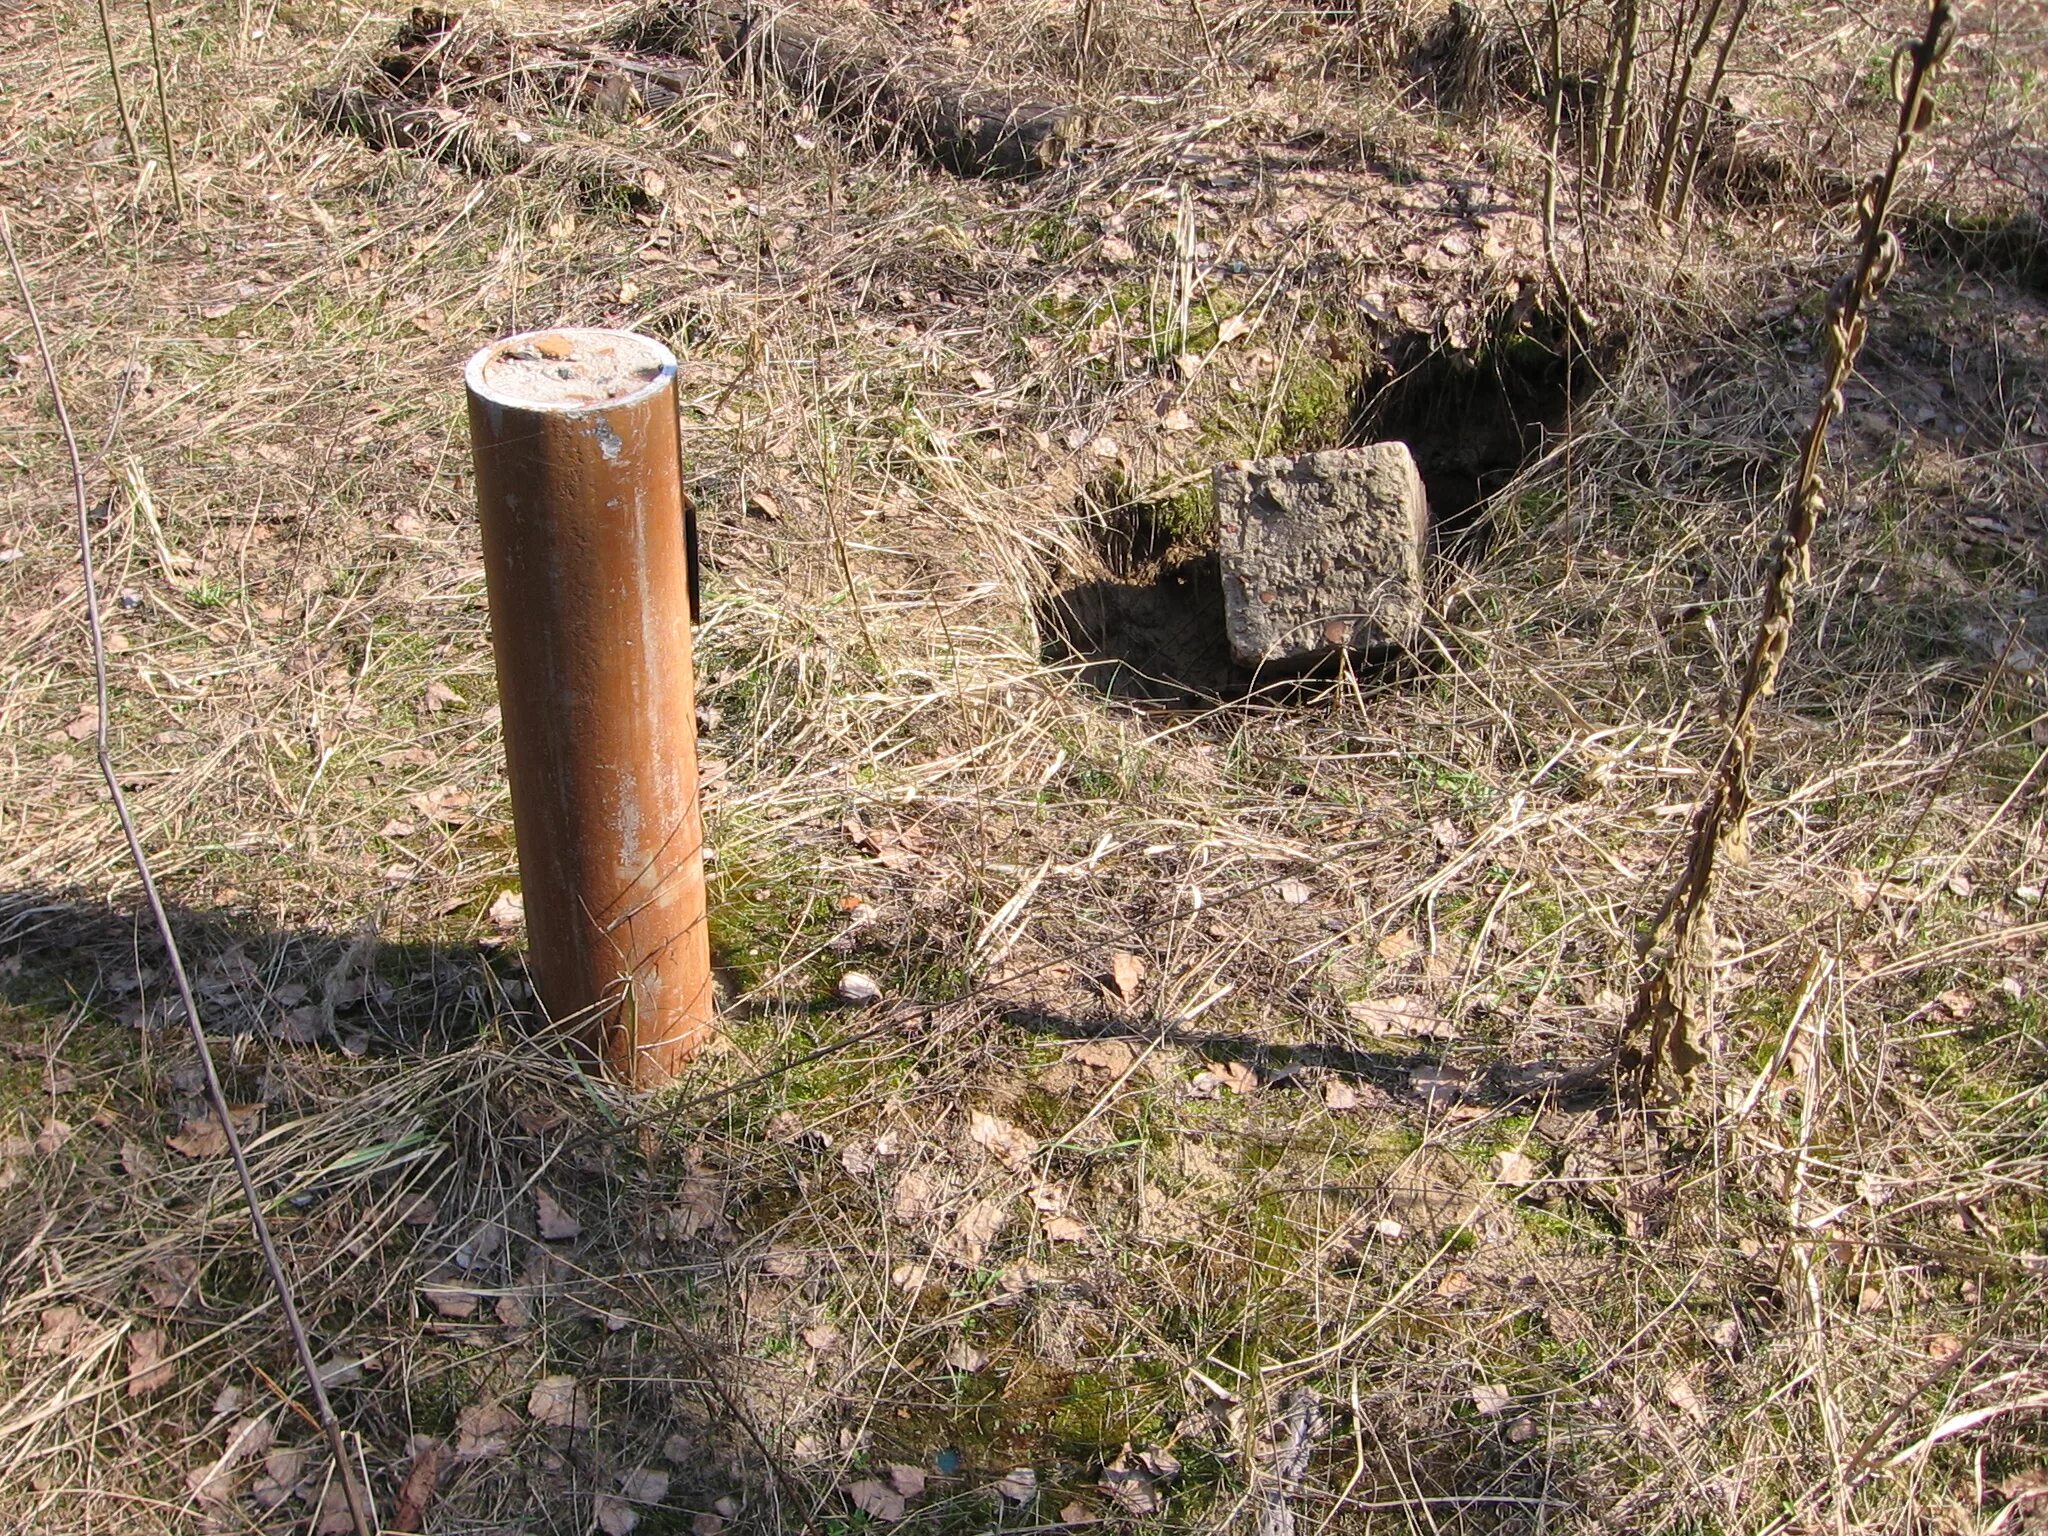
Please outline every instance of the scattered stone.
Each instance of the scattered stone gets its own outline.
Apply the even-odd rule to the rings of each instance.
[[[1423,616],[1422,555],[1429,514],[1420,475],[1405,443],[1383,443],[1309,454],[1221,464],[1213,472],[1228,639],[1235,660],[1247,666],[1310,661],[1338,652],[1410,642]]]
[[[836,989],[837,996],[842,1002],[854,1005],[872,1004],[882,997],[882,988],[873,978],[860,971],[848,971],[839,978]]]

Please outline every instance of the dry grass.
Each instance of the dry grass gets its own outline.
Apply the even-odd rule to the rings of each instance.
[[[1507,89],[1477,116],[1436,116],[1407,71],[1432,14],[1347,20],[1215,3],[1100,9],[1082,79],[1095,139],[1044,183],[966,184],[860,146],[781,101],[714,84],[653,125],[577,126],[664,165],[659,211],[609,212],[549,172],[482,180],[319,134],[294,103],[387,36],[394,18],[264,7],[162,9],[190,219],[125,159],[89,7],[0,15],[0,171],[94,462],[117,662],[116,755],[182,921],[288,1260],[385,1519],[428,1436],[452,1445],[428,1529],[586,1531],[636,1467],[669,1474],[640,1530],[863,1529],[845,1489],[900,1462],[928,1472],[917,1528],[1029,1530],[1100,1514],[1162,1530],[2020,1531],[2041,1518],[2044,1126],[2042,715],[2048,305],[2008,277],[1919,259],[1879,313],[1840,444],[1816,590],[1762,733],[1753,855],[1722,887],[1717,1054],[1683,1110],[1646,1124],[1569,1071],[1606,1051],[1741,649],[1787,441],[1812,399],[1814,294],[1836,273],[1845,223],[1781,187],[1667,240],[1626,214],[1558,231],[1603,379],[1492,500],[1488,535],[1444,555],[1426,655],[1223,703],[1179,646],[1200,564],[1199,472],[1217,457],[1341,438],[1359,379],[1408,371],[1410,417],[1472,408],[1416,338],[1483,356],[1518,294],[1542,293],[1540,109]],[[167,1147],[199,1112],[104,804],[73,732],[89,690],[53,429],[32,367],[0,374],[0,550],[0,990],[4,990],[0,1507],[30,1531],[306,1528],[327,1482],[220,1159]],[[684,356],[684,442],[713,565],[701,645],[719,933],[734,978],[726,1042],[687,1091],[627,1104],[534,1039],[514,941],[488,914],[515,877],[456,378],[481,337],[557,319],[646,326]],[[2040,136],[2039,16],[2012,10],[1958,53],[1963,106],[1934,149],[1926,199],[1982,217]],[[1773,17],[1742,77],[1789,145],[1836,128],[1832,166],[1865,169],[1879,146],[1859,84],[1895,20]],[[1058,92],[1077,72],[1071,7],[888,7],[969,67]],[[1147,630],[1077,662],[1055,640],[1060,597]],[[1117,1509],[1103,1467],[1158,1480],[1162,1513]],[[834,1008],[830,981],[853,965],[883,981],[877,1009]],[[548,1425],[539,1383],[575,1378],[587,1422]],[[138,1341],[161,1330],[172,1377],[131,1393]],[[147,100],[141,19],[120,10],[130,94]],[[989,1490],[1024,1466],[1042,1491],[1021,1503]],[[580,1229],[544,1237],[539,1189]]]

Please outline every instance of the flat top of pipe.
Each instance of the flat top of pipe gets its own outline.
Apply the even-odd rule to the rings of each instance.
[[[631,331],[589,328],[560,328],[522,333],[491,344],[473,356],[465,372],[470,389],[502,406],[524,410],[569,412],[634,403],[657,388],[676,371],[675,357],[663,344]]]

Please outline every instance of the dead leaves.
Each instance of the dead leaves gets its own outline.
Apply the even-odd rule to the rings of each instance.
[[[459,1411],[456,1420],[457,1439],[454,1454],[458,1460],[484,1460],[507,1454],[511,1449],[514,1437],[522,1427],[522,1420],[515,1410],[497,1401],[470,1405]]]
[[[1345,1004],[1347,1017],[1375,1035],[1436,1039],[1448,1039],[1455,1036],[1455,1028],[1426,997],[1402,995],[1383,999],[1354,1000]]]
[[[1147,974],[1147,967],[1142,957],[1126,952],[1116,952],[1111,955],[1107,979],[1109,988],[1126,1004],[1135,1003],[1141,991]]]
[[[1012,1123],[982,1111],[974,1111],[970,1114],[968,1134],[971,1141],[989,1152],[1003,1165],[1017,1172],[1028,1172],[1039,1145],[1037,1141]]]
[[[934,1174],[921,1169],[911,1169],[902,1174],[891,1196],[889,1211],[896,1220],[908,1223],[927,1221],[937,1216],[944,1207],[944,1191]]]
[[[426,1515],[449,1459],[449,1450],[444,1441],[426,1437],[418,1447],[410,1467],[397,1492],[391,1529],[404,1533],[421,1532],[424,1528]]]
[[[43,1309],[39,1316],[40,1332],[34,1347],[37,1354],[60,1357],[72,1357],[85,1353],[102,1335],[103,1329],[91,1322],[81,1308],[66,1305]]]
[[[1038,1480],[1035,1468],[1015,1468],[993,1484],[994,1490],[1004,1499],[1020,1505],[1028,1503],[1035,1499],[1038,1491]]]
[[[976,1201],[963,1210],[951,1229],[934,1246],[934,1255],[967,1269],[979,1267],[995,1240],[1008,1224],[1012,1200],[1006,1196],[995,1196]]]
[[[902,830],[869,826],[856,814],[842,822],[842,829],[851,843],[887,869],[900,872],[912,871],[922,863],[923,835],[915,828]]]
[[[184,1121],[179,1133],[165,1138],[166,1146],[186,1157],[194,1159],[224,1155],[230,1150],[227,1129],[216,1115],[210,1114]],[[260,1124],[263,1106],[259,1104],[228,1105],[229,1120],[239,1136],[245,1138],[254,1132]]]
[[[575,1239],[581,1232],[580,1221],[571,1213],[546,1188],[535,1188],[535,1197],[537,1230],[542,1239],[548,1241],[566,1241]]]
[[[592,1409],[588,1389],[573,1376],[551,1375],[542,1379],[534,1388],[528,1400],[528,1414],[537,1423],[548,1427],[575,1430],[586,1430],[591,1423]]]
[[[132,1398],[147,1395],[170,1385],[176,1378],[175,1366],[167,1357],[166,1333],[161,1328],[132,1331],[128,1337],[128,1371],[125,1389],[126,1395]]]
[[[488,920],[500,931],[508,933],[516,931],[523,926],[525,919],[522,893],[507,889],[499,893],[487,911]]]
[[[1130,1045],[1121,1040],[1108,1039],[1085,1042],[1070,1049],[1063,1059],[1078,1066],[1111,1078],[1120,1077],[1131,1070],[1136,1058]]]
[[[657,1217],[657,1225],[661,1235],[671,1241],[681,1243],[701,1238],[717,1241],[729,1237],[732,1229],[725,1215],[725,1187],[719,1176],[701,1163],[693,1152],[690,1164],[678,1183],[675,1200],[663,1208]]]
[[[1053,1214],[1042,1217],[1041,1228],[1048,1241],[1056,1243],[1078,1243],[1087,1237],[1087,1229],[1079,1220],[1064,1214]]]
[[[430,682],[424,692],[423,707],[427,713],[438,713],[450,708],[464,708],[467,700],[444,682],[437,679]]]
[[[856,1507],[881,1522],[891,1524],[901,1520],[906,1512],[906,1499],[887,1483],[876,1479],[867,1479],[848,1485],[847,1494]]]
[[[1178,1475],[1180,1464],[1169,1452],[1154,1448],[1135,1453],[1127,1443],[1115,1459],[1105,1464],[1098,1486],[1122,1512],[1136,1518],[1149,1518],[1164,1513],[1167,1501],[1156,1485]]]
[[[1257,1073],[1245,1063],[1237,1061],[1216,1062],[1211,1060],[1192,1080],[1188,1089],[1189,1097],[1199,1099],[1217,1099],[1226,1091],[1239,1095],[1247,1095],[1257,1091],[1260,1085]]]
[[[897,1464],[887,1468],[884,1478],[870,1478],[850,1483],[845,1490],[854,1506],[883,1524],[893,1524],[905,1517],[908,1501],[923,1495],[928,1481],[923,1469],[909,1465]]]
[[[1541,1168],[1522,1151],[1510,1149],[1497,1153],[1491,1160],[1490,1167],[1495,1183],[1514,1188],[1524,1188],[1537,1182],[1541,1177]]]

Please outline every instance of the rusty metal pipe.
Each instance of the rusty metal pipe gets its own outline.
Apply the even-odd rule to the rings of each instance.
[[[497,676],[532,970],[540,1000],[552,1018],[584,1020],[584,1038],[615,1080],[652,1088],[677,1075],[712,1033],[713,1009],[696,748],[689,572],[672,354],[652,339],[619,330],[566,329],[518,334],[480,350],[466,366],[469,413]]]

